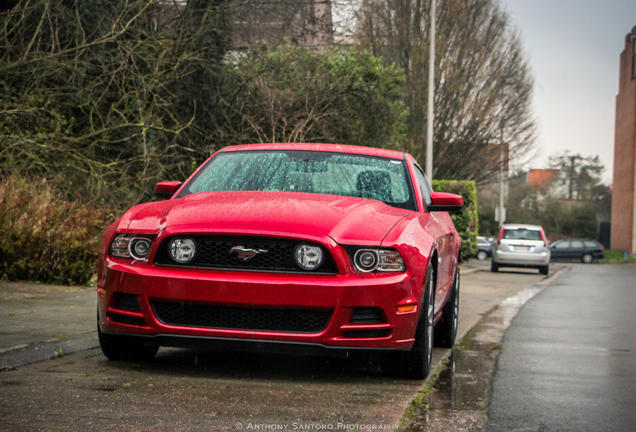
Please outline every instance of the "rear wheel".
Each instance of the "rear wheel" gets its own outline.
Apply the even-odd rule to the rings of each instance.
[[[429,264],[425,285],[425,291],[415,336],[415,341],[411,350],[407,352],[401,352],[397,353],[384,361],[383,370],[389,374],[411,379],[424,379],[428,376],[431,364],[433,347],[434,313],[435,275],[432,265]]]
[[[491,261],[491,272],[498,272],[499,268],[499,265],[493,261]]]
[[[141,341],[131,337],[103,334],[98,324],[98,337],[101,349],[104,355],[111,360],[142,361],[151,361],[155,356],[159,347],[152,347],[144,346]]]
[[[593,256],[590,254],[584,254],[582,258],[582,262],[587,264],[592,263],[593,260]]]
[[[549,271],[549,265],[547,265],[539,268],[539,270],[540,274],[544,275],[548,275]]]
[[[457,267],[450,296],[445,306],[444,307],[442,317],[435,327],[435,338],[434,342],[436,347],[447,348],[452,348],[455,342],[458,326],[459,296],[460,277],[458,268]]]
[[[483,251],[479,251],[477,254],[477,259],[480,260],[485,260],[489,257],[488,256],[487,252]]]

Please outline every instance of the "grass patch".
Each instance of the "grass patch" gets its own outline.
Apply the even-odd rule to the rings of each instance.
[[[603,259],[598,262],[605,263],[636,263],[636,257],[632,256],[621,251],[605,250]]]

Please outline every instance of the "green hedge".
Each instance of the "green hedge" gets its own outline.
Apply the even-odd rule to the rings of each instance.
[[[478,231],[477,193],[474,181],[461,181],[433,180],[433,190],[437,192],[446,192],[461,195],[464,201],[464,207],[461,213],[452,214],[453,221],[462,241],[460,258],[462,262],[476,255],[477,249],[477,243],[476,238]]]

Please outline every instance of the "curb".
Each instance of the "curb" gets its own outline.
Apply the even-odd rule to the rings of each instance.
[[[80,351],[96,348],[99,344],[96,331],[80,335],[74,339],[49,341],[33,344],[26,346],[20,346],[0,354],[0,371],[5,370],[10,370],[18,367]]]

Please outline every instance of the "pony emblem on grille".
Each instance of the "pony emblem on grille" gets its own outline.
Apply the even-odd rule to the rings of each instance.
[[[255,250],[257,249],[245,248],[242,246],[235,246],[230,249],[229,254],[236,253],[239,259],[243,261],[248,261],[252,259],[257,255],[264,254],[268,252],[268,250],[261,249]]]

